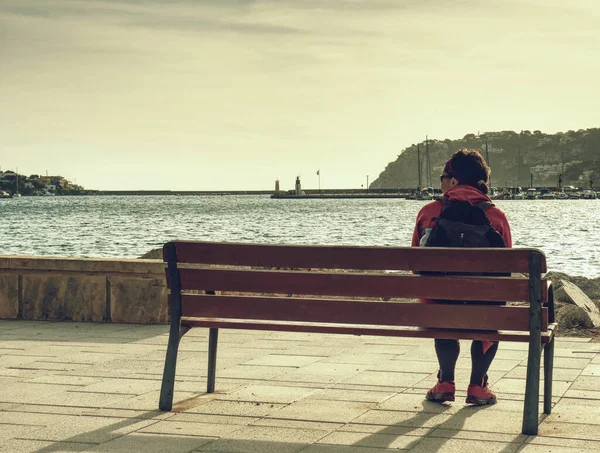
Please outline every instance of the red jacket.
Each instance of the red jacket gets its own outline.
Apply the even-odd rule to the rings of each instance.
[[[412,240],[411,246],[419,246],[420,239],[425,233],[425,229],[436,224],[431,220],[440,215],[443,204],[442,200],[437,200],[424,206],[418,213]],[[448,190],[446,194],[450,200],[466,200],[473,204],[483,201],[491,201],[489,197],[477,189],[471,186],[461,185],[457,185]],[[490,206],[486,211],[486,214],[493,226],[502,236],[508,248],[512,247],[512,240],[510,228],[508,221],[503,211],[494,206]]]

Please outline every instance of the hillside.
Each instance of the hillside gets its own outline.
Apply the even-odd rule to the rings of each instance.
[[[453,152],[461,148],[470,148],[479,149],[484,157],[486,156],[485,145],[487,140],[492,186],[500,187],[515,186],[528,187],[530,182],[530,174],[533,174],[533,185],[539,187],[557,187],[558,174],[563,174],[563,186],[590,187],[590,177],[595,187],[600,184],[600,128],[553,134],[545,134],[539,131],[524,131],[517,133],[512,131],[488,132],[479,135],[469,134],[458,140],[443,140],[429,139],[429,151],[431,175],[428,181],[425,153],[425,140],[419,144],[421,160],[422,187],[429,185],[436,187],[444,164]],[[418,163],[417,143],[401,151],[396,160],[389,163],[385,169],[370,186],[374,189],[393,188],[416,188],[418,184]]]

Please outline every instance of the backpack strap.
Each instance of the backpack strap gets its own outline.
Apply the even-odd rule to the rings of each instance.
[[[494,206],[496,206],[492,203],[487,201],[481,201],[483,202],[479,202],[472,205],[475,206],[476,206],[483,210],[485,212],[489,207]]]

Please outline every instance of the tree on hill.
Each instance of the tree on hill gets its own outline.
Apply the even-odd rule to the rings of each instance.
[[[466,135],[461,139],[453,140],[447,139],[443,140],[429,139],[428,144],[430,164],[428,169],[425,162],[425,142],[419,143],[421,163],[422,186],[427,181],[435,182],[445,163],[452,153],[461,148],[478,149],[486,158],[486,141],[488,146],[489,164],[492,170],[491,179],[492,185],[500,187],[513,186],[528,187],[533,174],[534,186],[553,187],[557,186],[558,176],[562,174],[562,184],[580,187],[589,187],[589,180],[600,181],[600,128],[590,129],[553,134],[545,134],[540,131],[523,131],[519,133],[513,131],[487,132],[477,135],[471,133]],[[418,161],[417,144],[413,144],[401,152],[395,161],[391,162],[370,186],[374,189],[385,188],[416,188],[418,184]]]

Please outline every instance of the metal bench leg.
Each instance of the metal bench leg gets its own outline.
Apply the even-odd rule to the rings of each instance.
[[[527,374],[522,429],[522,433],[528,435],[538,435],[540,369],[542,348],[541,339],[541,315],[542,311],[541,296],[541,256],[537,253],[529,253],[529,296],[530,308],[529,318],[530,336],[529,340]]]
[[[554,347],[554,337],[550,342],[545,345],[544,350],[544,414],[551,414],[552,406],[552,389],[553,369]]]
[[[178,326],[176,329],[172,326],[169,337],[162,383],[159,404],[159,409],[163,411],[170,411],[172,407],[174,388],[174,383],[179,342],[181,335]]]
[[[538,435],[539,401],[539,390],[540,368],[541,355],[540,346],[537,353],[530,350],[529,354],[527,372],[523,420],[522,429],[522,433],[528,435]]]
[[[208,362],[207,393],[213,393],[215,388],[216,366],[217,351],[218,337],[218,328],[209,328],[209,339]]]

